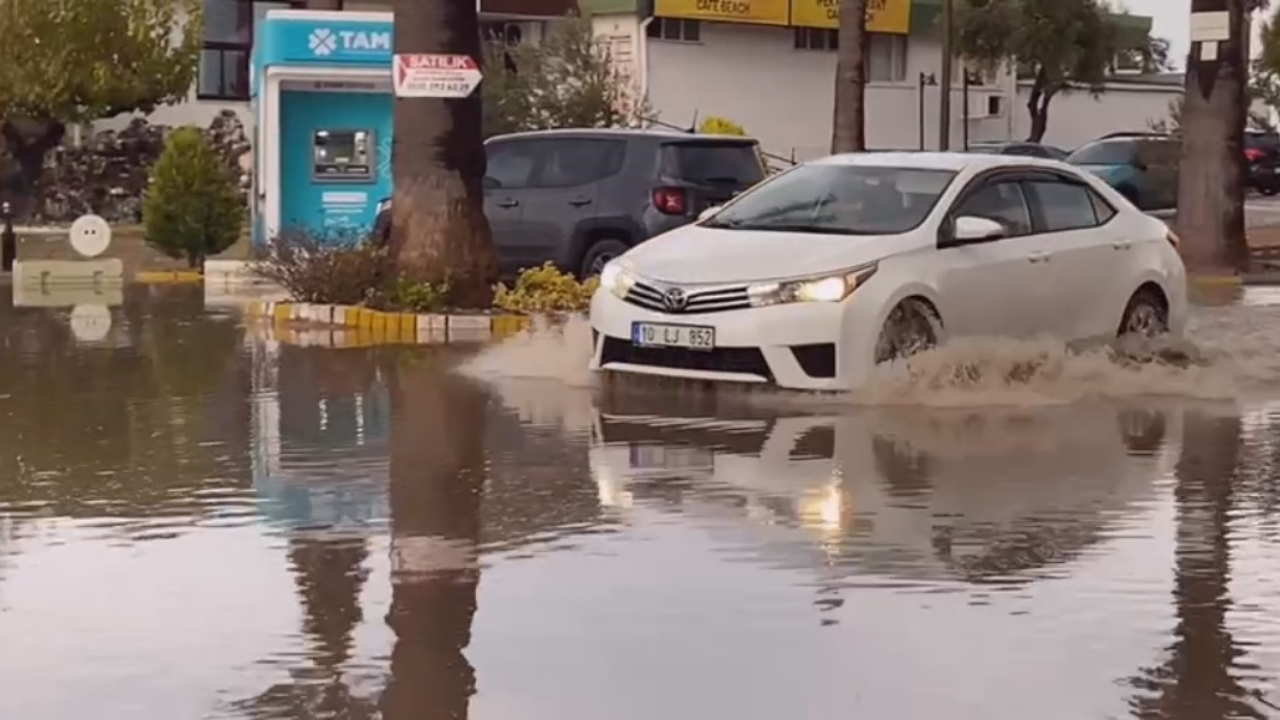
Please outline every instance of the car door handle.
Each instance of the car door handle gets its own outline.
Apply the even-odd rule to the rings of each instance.
[[[1050,253],[1046,251],[1032,252],[1026,258],[1032,263],[1039,263],[1048,262],[1051,257]]]
[[[581,197],[571,199],[568,201],[570,205],[576,207],[580,207],[588,205],[594,201],[591,198]]]
[[[1126,251],[1130,249],[1132,244],[1131,242],[1126,240],[1127,241],[1113,241],[1112,246],[1114,250],[1121,251]]]
[[[512,198],[507,198],[497,202],[497,206],[501,208],[511,208],[515,207],[519,205],[519,201]]]

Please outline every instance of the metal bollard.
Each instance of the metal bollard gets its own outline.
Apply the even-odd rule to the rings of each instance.
[[[3,219],[3,229],[0,233],[0,271],[7,272],[12,272],[16,258],[17,250],[16,236],[13,228],[11,206],[7,201],[0,204],[0,219]]]

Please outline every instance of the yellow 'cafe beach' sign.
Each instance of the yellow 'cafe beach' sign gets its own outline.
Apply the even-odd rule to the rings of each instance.
[[[756,24],[837,29],[839,0],[655,0],[655,16]],[[909,34],[911,0],[867,0],[868,32],[900,34]]]

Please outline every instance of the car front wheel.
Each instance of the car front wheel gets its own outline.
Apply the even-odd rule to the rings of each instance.
[[[917,298],[908,298],[896,305],[886,319],[876,345],[875,359],[878,364],[904,359],[937,346],[941,336],[941,322],[935,310],[926,302]]]
[[[1168,310],[1162,299],[1152,290],[1142,289],[1132,297],[1125,309],[1117,335],[1122,338],[1127,337],[1155,338],[1165,335],[1169,328]]]

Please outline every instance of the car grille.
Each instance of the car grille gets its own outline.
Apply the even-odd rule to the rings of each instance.
[[[637,347],[627,341],[606,336],[603,343],[600,364],[621,363],[686,370],[721,372],[759,376],[772,381],[773,376],[761,351],[757,348],[718,348],[706,351],[671,348]]]
[[[750,308],[750,303],[746,286],[718,287],[687,291],[686,302],[682,308],[672,308],[666,304],[664,296],[667,288],[639,282],[631,287],[624,299],[630,303],[653,311],[670,314],[691,314],[717,312]]]

